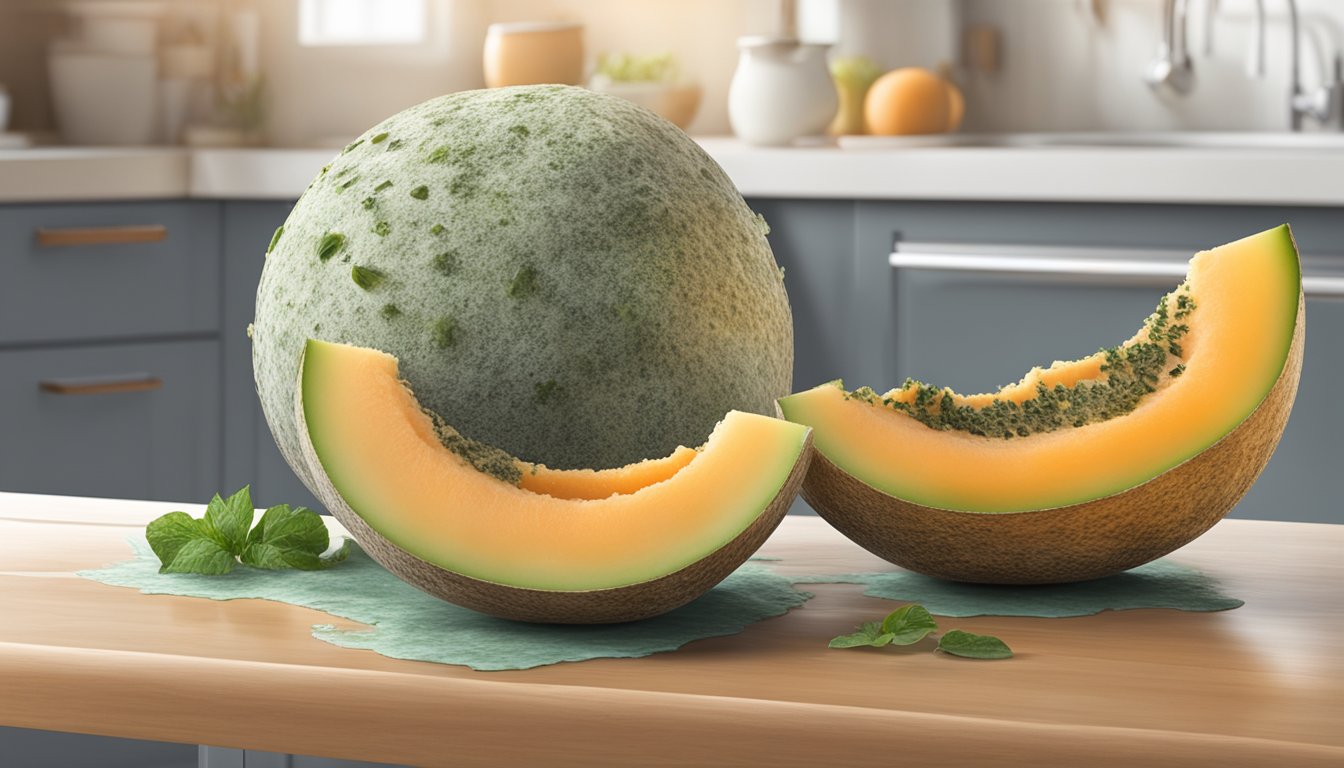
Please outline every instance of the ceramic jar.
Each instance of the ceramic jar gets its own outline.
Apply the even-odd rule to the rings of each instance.
[[[552,83],[576,85],[583,81],[583,63],[582,26],[576,23],[556,22],[493,23],[488,28],[484,49],[484,74],[487,87]]]
[[[746,143],[768,146],[783,146],[800,137],[823,134],[838,110],[838,96],[825,58],[829,45],[801,42],[796,39],[779,37],[745,37],[738,40],[740,56],[729,90],[729,119],[735,134]]]

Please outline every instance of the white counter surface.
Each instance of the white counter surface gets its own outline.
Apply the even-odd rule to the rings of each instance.
[[[1040,201],[1344,206],[1344,149],[1327,148],[1219,147],[1189,148],[1120,146],[855,148],[815,147],[769,149],[748,147],[732,139],[712,137],[699,140],[748,197],[915,200]],[[170,198],[294,200],[335,151],[330,149],[243,149],[227,150],[39,148],[0,151],[0,202],[27,202]]]

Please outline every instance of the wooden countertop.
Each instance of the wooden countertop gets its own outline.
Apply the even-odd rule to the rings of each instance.
[[[327,614],[277,603],[150,596],[77,578],[73,572],[129,557],[124,539],[159,513],[193,506],[0,493],[0,724],[5,725],[422,765],[666,766],[677,765],[840,766],[889,762],[967,766],[1344,766],[1344,526],[1226,520],[1172,557],[1218,577],[1246,606],[1222,613],[1135,610],[1064,619],[974,617],[944,623],[1005,638],[1018,654],[1010,661],[976,662],[918,650],[829,650],[827,639],[891,609],[892,603],[864,597],[856,585],[807,585],[818,596],[803,607],[734,636],[696,642],[679,651],[641,659],[599,660],[513,672],[475,672],[465,668],[396,660],[312,639],[309,625],[333,621]],[[885,567],[816,518],[789,518],[761,552],[803,572],[841,572]]]

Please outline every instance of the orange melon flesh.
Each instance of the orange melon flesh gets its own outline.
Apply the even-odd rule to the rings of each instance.
[[[826,458],[859,481],[890,495],[933,508],[974,512],[1013,512],[1059,507],[1108,496],[1142,483],[1203,451],[1241,423],[1260,404],[1283,370],[1294,331],[1300,292],[1300,266],[1288,227],[1282,226],[1197,255],[1192,259],[1187,280],[1197,308],[1188,319],[1189,331],[1183,340],[1185,372],[1178,377],[1164,377],[1157,391],[1142,398],[1135,410],[1110,420],[1008,439],[932,429],[901,411],[847,396],[839,386],[825,385],[781,399],[781,412],[790,420],[813,427],[815,446]],[[1099,354],[1082,360],[1032,371],[1023,382],[992,395],[955,396],[958,403],[984,405],[996,396],[1020,401],[1034,393],[1036,379],[1067,384],[1102,377]]]
[[[560,470],[548,468],[544,465],[518,461],[521,474],[520,487],[531,492],[564,499],[603,499],[615,494],[628,494],[671,477],[692,461],[698,453],[693,449],[681,445],[671,454],[665,457],[647,460],[625,466],[601,470],[580,469]]]
[[[600,499],[561,498],[532,492],[478,471],[440,443],[431,420],[399,378],[396,358],[376,350],[309,340],[301,371],[300,409],[318,463],[338,493],[367,524],[394,545],[430,564],[484,581],[539,590],[591,590],[641,583],[672,573],[705,557],[744,531],[774,500],[806,446],[808,428],[781,420],[733,411],[723,418],[701,450],[675,454],[648,476],[657,477],[678,461],[690,460],[660,482]]]

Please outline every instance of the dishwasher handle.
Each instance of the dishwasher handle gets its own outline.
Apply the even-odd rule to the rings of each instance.
[[[1056,246],[987,246],[943,243],[918,243],[900,241],[887,259],[892,268],[995,274],[1038,275],[1075,278],[1118,277],[1141,283],[1168,283],[1187,275],[1189,256],[1176,251],[1115,249]],[[1307,297],[1344,297],[1344,276],[1303,276],[1303,291]]]

